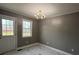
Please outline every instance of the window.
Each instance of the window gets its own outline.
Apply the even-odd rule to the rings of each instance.
[[[2,36],[9,36],[14,35],[13,30],[13,20],[2,19]]]
[[[24,20],[23,21],[23,31],[22,36],[24,37],[28,37],[32,36],[32,21]]]

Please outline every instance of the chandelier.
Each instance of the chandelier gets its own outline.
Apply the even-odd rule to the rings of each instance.
[[[45,15],[44,15],[42,10],[38,10],[35,15],[36,18],[39,19],[45,19]]]

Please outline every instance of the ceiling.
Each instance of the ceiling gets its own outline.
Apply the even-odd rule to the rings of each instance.
[[[35,18],[35,16],[34,16],[37,10],[42,10],[43,12],[44,15],[45,13],[46,18],[49,18],[57,16],[71,13],[78,12],[79,10],[79,4],[77,3],[68,3],[70,4],[66,3],[0,3],[0,8],[2,8],[9,11],[14,12],[18,14],[20,14],[24,15],[28,17]]]

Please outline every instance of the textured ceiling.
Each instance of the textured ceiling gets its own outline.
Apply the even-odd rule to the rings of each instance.
[[[47,18],[53,17],[65,14],[73,13],[74,12],[78,12],[79,10],[79,4],[78,3],[74,3],[72,4],[73,3],[68,4],[64,3],[66,4],[62,3],[15,3],[17,4],[13,3],[7,3],[9,4],[5,3],[1,3],[0,6],[0,7],[9,11],[10,11],[20,14],[25,15],[32,18],[36,18],[34,16],[37,10],[42,10],[46,17]]]

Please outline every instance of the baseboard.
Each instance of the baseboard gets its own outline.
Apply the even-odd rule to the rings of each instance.
[[[15,50],[27,48],[35,45],[41,45],[51,49],[64,54],[69,55],[73,55],[71,54],[58,49],[51,47],[41,43],[34,43],[32,44],[31,44],[21,47],[15,49]]]
[[[51,49],[64,54],[69,55],[73,55],[71,54],[66,52],[55,48],[51,47],[41,43],[32,43],[34,44],[30,44],[22,47],[17,48],[17,51],[19,49],[23,49],[29,47],[36,45],[41,45]]]
[[[66,52],[55,48],[51,47],[41,43],[37,43],[39,44],[51,49],[64,54],[69,55],[73,55],[71,54]]]
[[[38,43],[34,43],[24,46],[14,49],[4,52],[0,53],[0,55],[4,55],[4,54],[9,52],[12,51],[22,49],[29,47],[36,45],[38,45]]]
[[[34,43],[24,46],[18,48],[15,50],[22,49],[29,47],[36,45],[38,45],[38,43]]]

